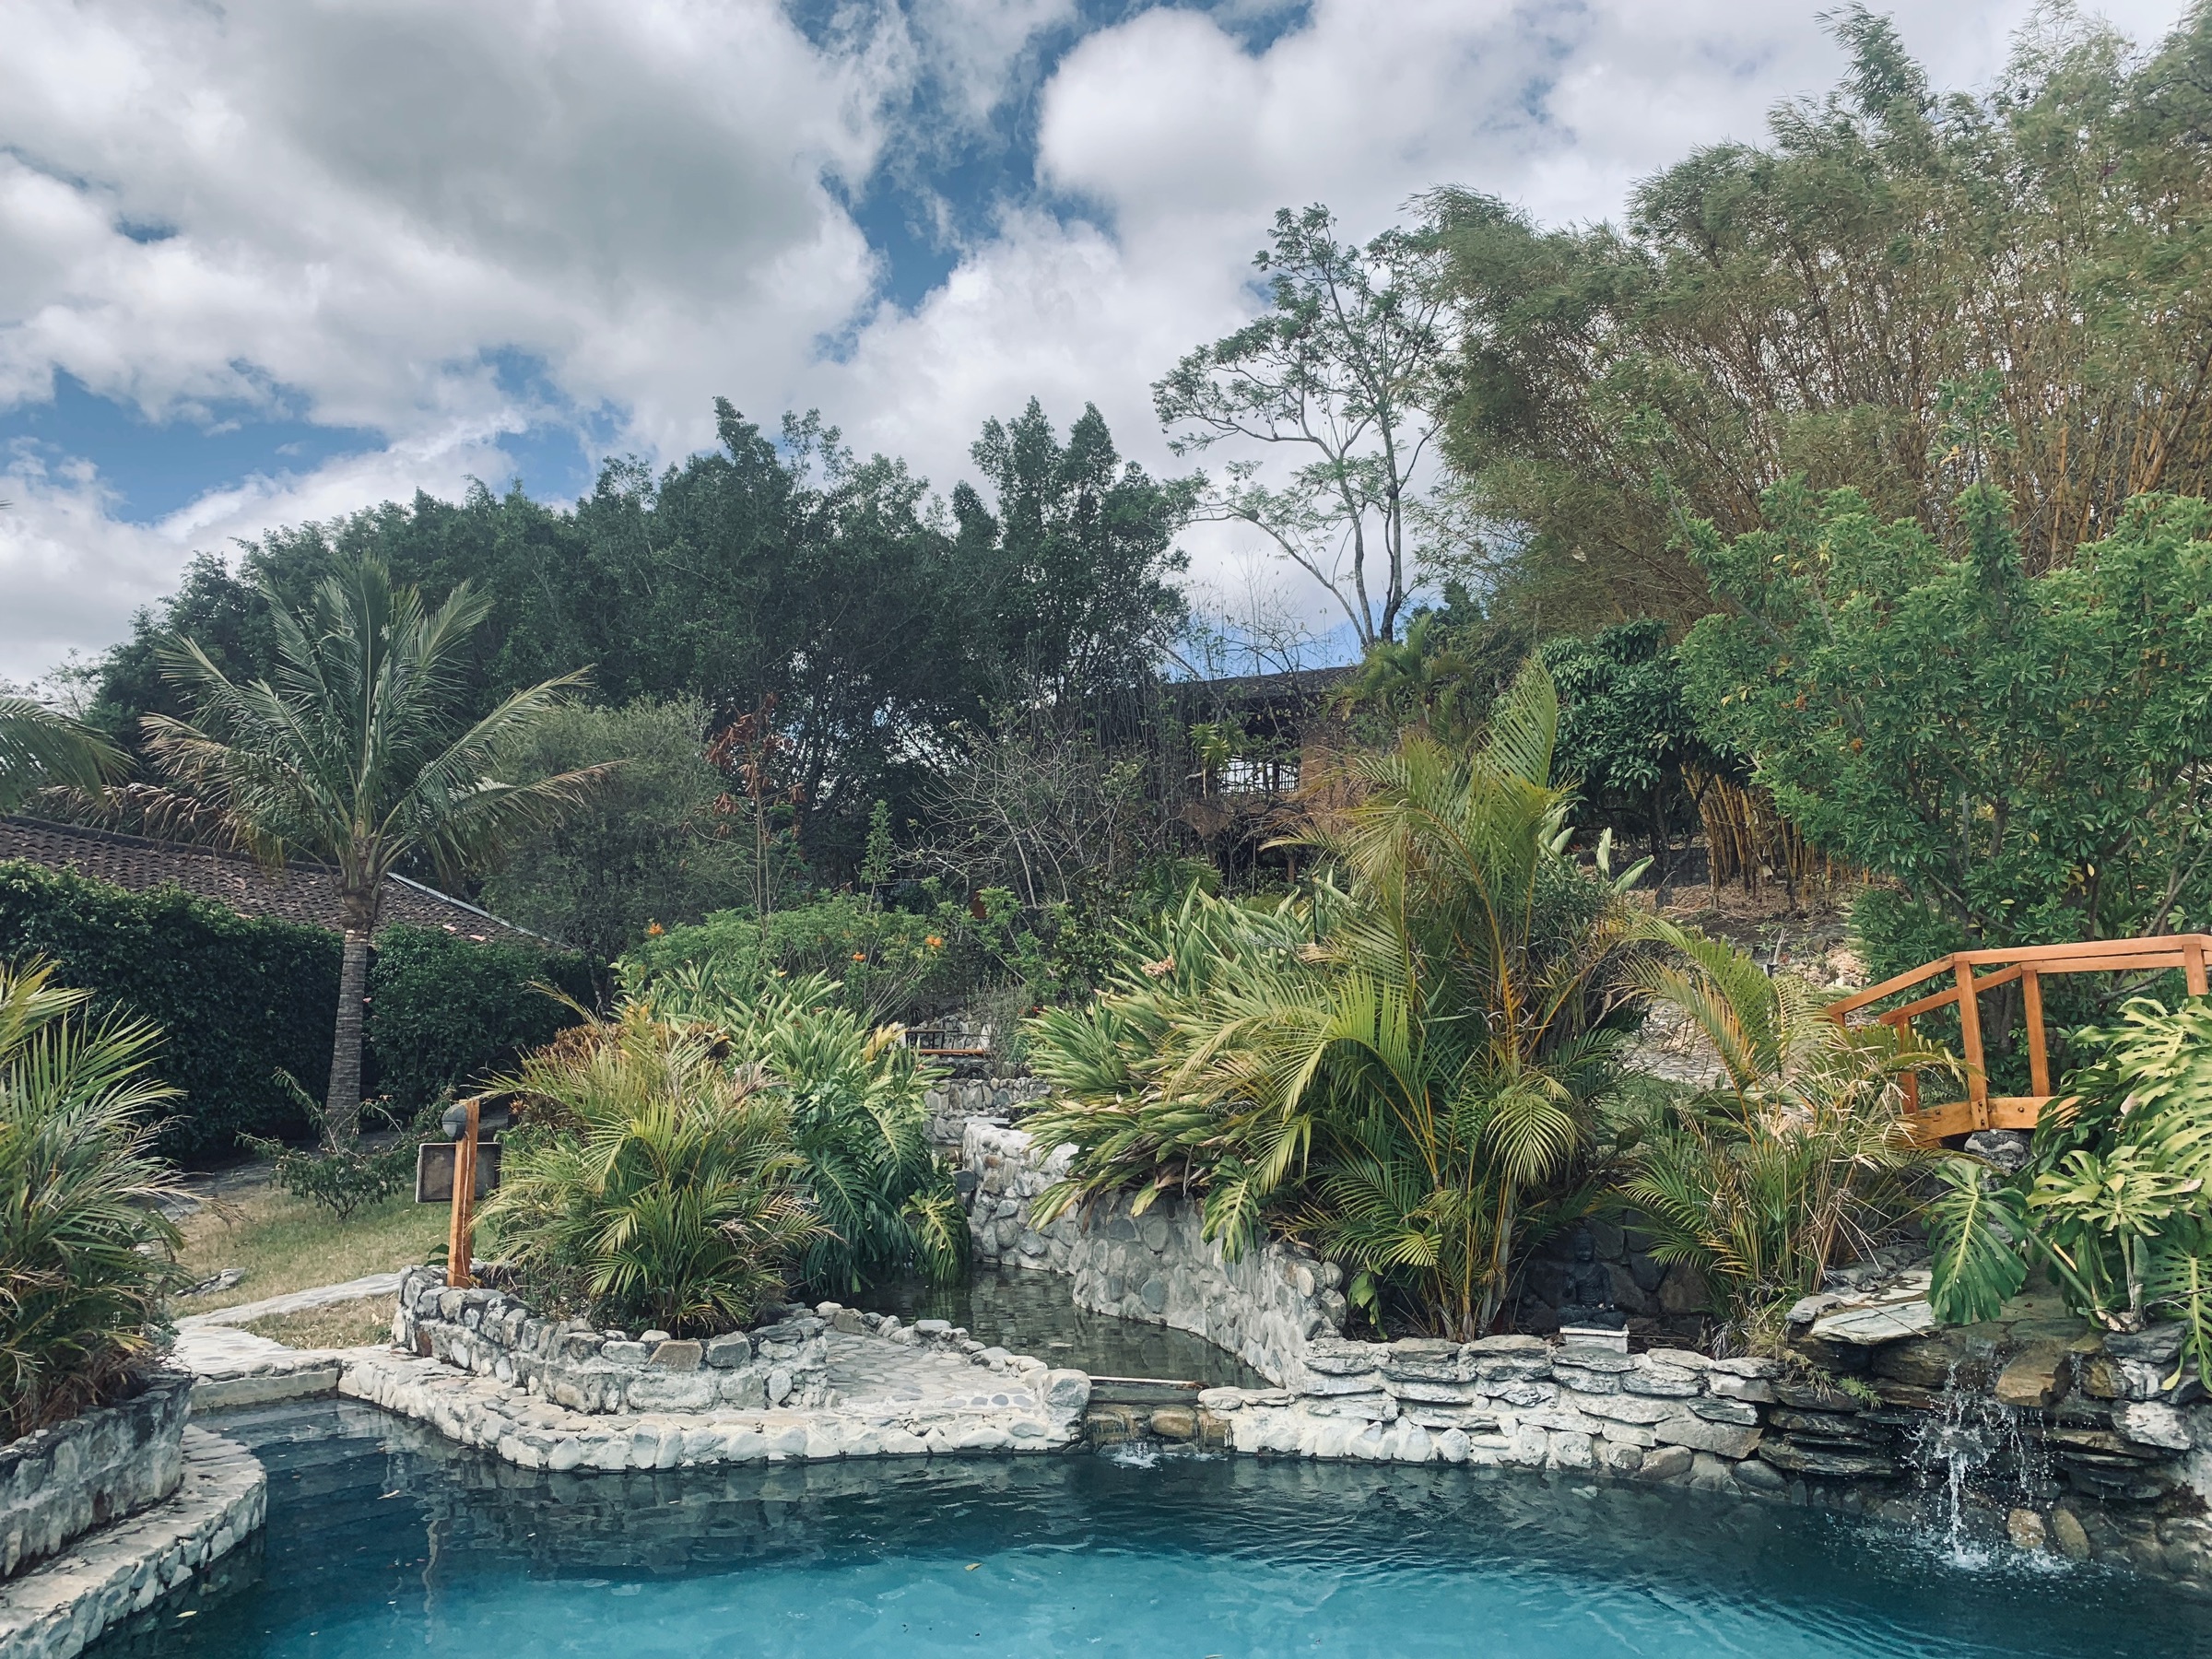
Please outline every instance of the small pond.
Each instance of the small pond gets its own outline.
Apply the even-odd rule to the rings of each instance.
[[[916,1281],[899,1281],[865,1293],[857,1304],[867,1310],[898,1313],[902,1319],[942,1318],[969,1330],[976,1340],[1100,1376],[1158,1378],[1222,1386],[1267,1387],[1266,1377],[1194,1334],[1088,1312],[1074,1306],[1068,1276],[1041,1271],[978,1266],[965,1284],[939,1288]]]
[[[1523,1474],[1188,1458],[1137,1465],[1091,1453],[1007,1459],[879,1461],[596,1476],[530,1474],[452,1447],[428,1430],[350,1403],[313,1402],[218,1418],[209,1424],[254,1446],[271,1472],[266,1538],[234,1559],[228,1588],[185,1589],[90,1652],[93,1659],[347,1659],[386,1654],[476,1659],[694,1659],[702,1655],[985,1655],[989,1656],[1510,1655],[1514,1659],[1871,1656],[2188,1655],[2212,1653],[2212,1606],[2097,1569],[2037,1566],[2015,1555],[1965,1568],[1930,1539],[1812,1511]]]

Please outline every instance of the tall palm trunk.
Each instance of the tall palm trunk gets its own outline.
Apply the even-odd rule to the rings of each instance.
[[[359,1136],[366,982],[378,893],[347,893],[342,899],[343,945],[333,1054],[325,1106],[326,1133],[333,1151],[353,1143]]]

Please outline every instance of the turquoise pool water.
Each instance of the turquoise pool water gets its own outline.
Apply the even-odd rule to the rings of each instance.
[[[229,1588],[178,1597],[93,1651],[98,1659],[357,1659],[368,1655],[680,1659],[729,1655],[1512,1655],[1514,1659],[1709,1656],[2212,1654],[2212,1607],[2095,1569],[2038,1570],[2014,1560],[1970,1571],[1941,1562],[1927,1541],[1816,1513],[1665,1492],[1446,1469],[1410,1472],[1225,1459],[1129,1466],[1097,1455],[901,1465],[871,1463],[589,1477],[531,1476],[467,1453],[366,1408],[324,1402],[212,1421],[258,1449],[271,1473],[271,1523],[261,1551],[236,1563]]]

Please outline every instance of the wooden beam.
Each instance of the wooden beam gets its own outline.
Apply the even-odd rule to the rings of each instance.
[[[1958,983],[1963,1053],[1967,1073],[1968,1097],[1978,1115],[1977,1127],[1987,1127],[1986,1108],[1988,1094],[1985,1057],[1971,966],[1963,957],[1953,957]]]
[[[2048,1097],[2051,1091],[2046,1034],[2039,972],[2026,968],[2022,974],[2024,1018],[2028,1041],[2032,1091],[2038,1096]]]
[[[2206,994],[2206,945],[2200,935],[2185,935],[2183,945],[2183,967],[2187,993],[2192,995],[2203,995]]]

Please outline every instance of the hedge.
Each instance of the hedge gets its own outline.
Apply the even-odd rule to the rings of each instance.
[[[18,960],[36,953],[56,963],[60,982],[93,990],[96,1008],[135,1013],[160,1026],[165,1037],[154,1058],[154,1071],[184,1093],[173,1105],[163,1149],[178,1159],[203,1159],[229,1151],[239,1133],[293,1134],[302,1127],[297,1107],[275,1077],[280,1067],[318,1095],[328,1079],[341,950],[337,935],[313,926],[241,915],[171,885],[138,892],[26,861],[0,861],[0,956]]]
[[[322,928],[268,918],[251,918],[171,886],[139,892],[26,861],[0,861],[0,958],[44,957],[56,964],[61,982],[94,991],[96,1009],[124,1011],[152,1020],[165,1033],[153,1069],[183,1094],[173,1105],[162,1148],[177,1159],[203,1162],[232,1152],[241,1132],[298,1138],[307,1126],[276,1075],[281,1068],[319,1097],[328,1079],[339,968],[339,939]],[[591,999],[592,977],[586,959],[513,945],[475,943],[431,930],[394,926],[382,935],[371,973],[363,1092],[387,1094],[395,1108],[410,1113],[450,1088],[501,1068],[574,1018],[558,1001],[528,988],[534,980],[547,979],[583,1002]]]
[[[543,982],[589,1006],[595,994],[591,964],[582,954],[550,953],[515,943],[479,944],[424,927],[394,926],[381,934],[371,971],[367,1028],[377,1092],[388,1096],[395,1109],[410,1113],[451,1089],[509,1067],[521,1053],[542,1044],[578,1018],[571,1009],[536,986]]]

